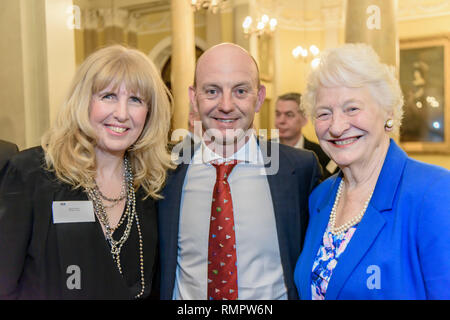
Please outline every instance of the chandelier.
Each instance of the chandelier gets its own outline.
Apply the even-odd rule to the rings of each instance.
[[[318,47],[314,45],[309,46],[309,50],[299,45],[292,50],[292,54],[295,59],[301,59],[306,63],[310,63],[312,68],[316,68],[319,64],[320,62],[320,58],[318,58],[320,51]]]
[[[244,34],[248,35],[255,34],[259,36],[266,34],[272,33],[276,29],[277,23],[277,19],[273,18],[270,18],[267,14],[263,14],[259,20],[258,19],[254,25],[253,23],[253,19],[249,16],[246,17],[242,25],[244,33]]]
[[[210,12],[214,14],[218,12],[227,1],[228,0],[191,0],[191,5],[195,11],[205,10],[209,10]]]

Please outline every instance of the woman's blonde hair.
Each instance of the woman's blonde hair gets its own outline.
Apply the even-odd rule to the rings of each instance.
[[[375,52],[369,45],[361,43],[355,44],[346,44],[340,47],[331,49],[322,53],[320,57],[320,62],[317,68],[311,72],[308,78],[307,85],[307,89],[302,99],[302,106],[313,122],[315,117],[313,117],[316,100],[317,92],[320,86],[329,87],[343,86],[353,88],[367,87],[375,100],[387,113],[392,113],[394,122],[394,133],[398,133],[403,114],[403,97],[398,80],[396,79],[394,68],[380,62],[379,56]]]
[[[93,96],[111,85],[114,91],[124,84],[128,92],[138,94],[146,103],[149,109],[143,131],[135,143],[131,146],[127,152],[134,174],[135,188],[143,187],[147,195],[155,199],[160,198],[159,192],[164,184],[167,168],[173,168],[167,146],[171,114],[171,95],[160,77],[156,68],[149,58],[139,51],[118,45],[114,45],[98,50],[91,55],[81,64],[76,73],[69,91],[55,122],[42,138],[42,146],[44,150],[47,169],[55,172],[57,178],[62,181],[71,185],[75,188],[84,187],[91,187],[96,173],[96,160],[95,155],[96,137],[89,120],[90,105]]]

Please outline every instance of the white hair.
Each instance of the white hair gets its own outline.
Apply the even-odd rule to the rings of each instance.
[[[361,43],[355,44],[346,44],[340,47],[328,50],[323,52],[320,57],[320,62],[317,68],[311,72],[308,78],[307,88],[302,100],[302,106],[313,122],[315,121],[313,116],[316,103],[317,92],[320,86],[327,87],[334,87],[343,86],[351,88],[356,88],[367,87],[375,101],[388,113],[392,113],[394,122],[393,132],[397,134],[400,127],[403,114],[403,97],[398,80],[395,76],[395,68],[391,66],[381,63],[379,57],[369,45]]]

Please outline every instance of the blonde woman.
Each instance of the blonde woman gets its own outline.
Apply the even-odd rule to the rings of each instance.
[[[166,146],[170,120],[169,94],[152,62],[141,52],[120,46],[112,46],[99,50],[88,57],[78,69],[66,100],[53,126],[43,137],[42,146],[29,149],[18,154],[10,162],[0,189],[0,299],[123,299],[144,298],[150,295],[157,250],[157,227],[155,203],[166,177],[166,170],[172,166]]]

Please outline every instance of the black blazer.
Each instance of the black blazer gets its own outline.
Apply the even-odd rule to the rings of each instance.
[[[53,174],[43,168],[43,150],[39,146],[22,152],[12,158],[8,165],[5,177],[0,189],[0,299],[132,299],[141,289],[139,263],[139,251],[137,229],[134,221],[129,238],[122,249],[121,258],[123,277],[119,272],[98,220],[94,222],[68,223],[54,224],[52,218],[52,201],[88,200],[87,195],[81,190],[72,190],[71,186],[58,182]],[[145,296],[149,296],[157,251],[157,217],[154,201],[150,199],[142,201],[143,193],[138,190],[136,197],[136,208],[140,222],[143,240],[145,280]],[[78,266],[80,277],[80,289],[66,285],[75,278],[68,278],[76,273],[69,266]],[[118,230],[121,235],[126,223],[122,223]]]
[[[264,143],[259,143],[267,167],[280,165],[277,174],[267,176],[273,202],[279,245],[282,266],[289,299],[299,299],[293,280],[293,274],[296,262],[302,247],[308,220],[308,199],[309,195],[320,179],[320,169],[316,158],[312,152],[298,149],[272,142]],[[180,203],[183,186],[188,167],[188,163],[181,163],[169,176],[163,192],[164,199],[158,202],[161,272],[160,297],[165,300],[172,299],[177,262],[179,221],[180,213]],[[272,155],[279,149],[279,164],[274,164],[274,160],[270,161],[270,157],[277,159]],[[189,138],[183,142],[186,149],[186,144],[192,145]],[[190,149],[192,156],[194,147]]]
[[[8,142],[3,140],[0,140],[0,183],[3,175],[4,175],[3,170],[6,165],[7,162],[11,157],[12,156],[18,152],[18,146],[13,143]]]
[[[319,144],[313,142],[305,138],[304,139],[304,149],[310,150],[314,152],[317,156],[320,164],[323,170],[323,180],[324,180],[334,174],[338,171],[339,171],[339,168],[336,168],[333,172],[329,172],[326,168],[328,164],[330,161],[330,159],[322,149]]]

